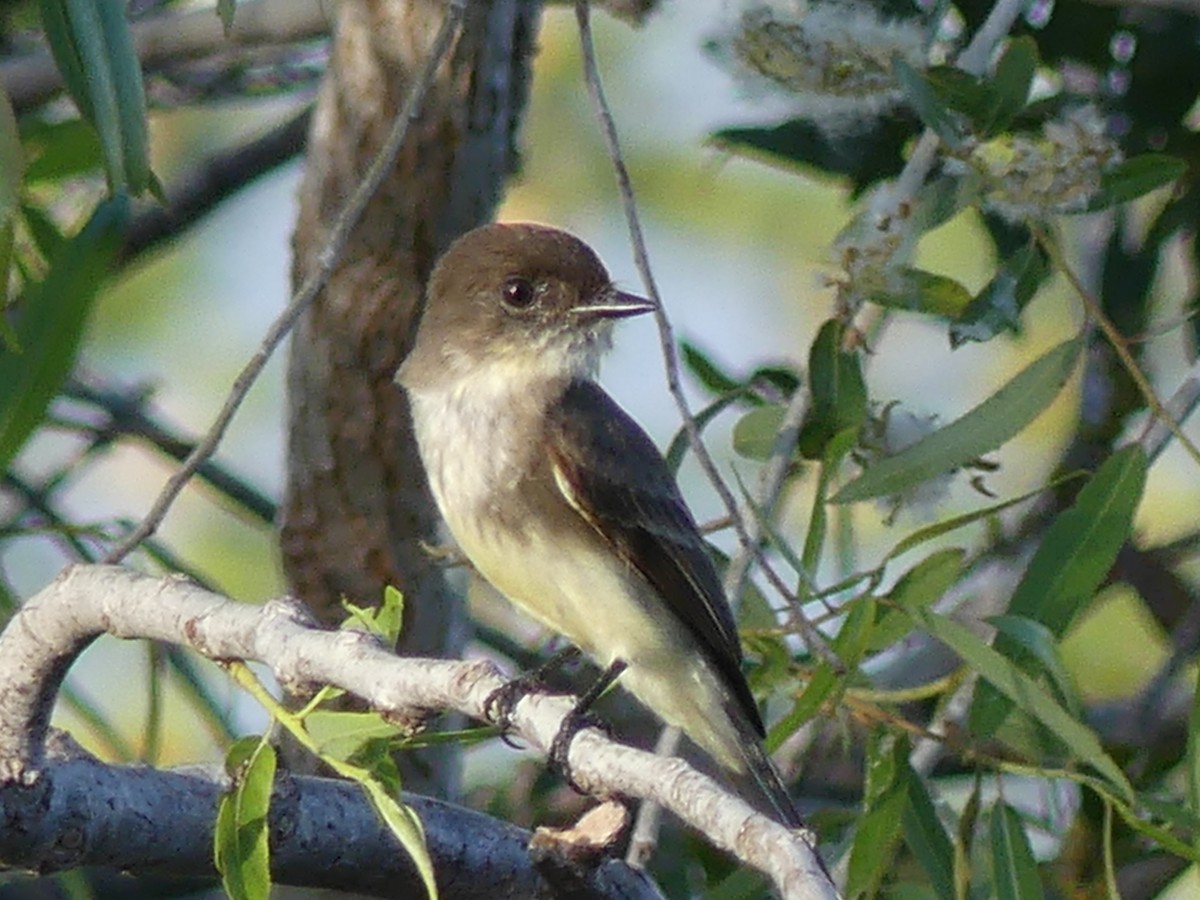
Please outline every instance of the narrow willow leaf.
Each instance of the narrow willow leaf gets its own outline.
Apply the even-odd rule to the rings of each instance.
[[[768,751],[773,752],[789,738],[793,736],[799,728],[811,720],[842,685],[842,680],[828,663],[822,662],[817,667],[808,683],[797,698],[791,710],[771,729],[766,742]]]
[[[907,783],[903,775],[907,753],[907,743],[890,735],[878,734],[873,737],[867,754],[863,812],[859,817],[849,860],[846,889],[847,896],[874,895],[891,866],[903,827],[903,813],[908,802]]]
[[[423,882],[430,900],[438,900],[438,891],[432,861],[429,855],[421,822],[414,812],[389,794],[380,782],[370,779],[360,782],[370,801],[385,823],[412,860]]]
[[[130,191],[135,195],[141,194],[149,187],[151,179],[147,106],[142,71],[128,19],[125,0],[93,0],[99,13],[116,102],[123,164]]]
[[[952,278],[912,267],[906,267],[892,273],[887,290],[872,293],[870,299],[878,305],[894,309],[914,311],[949,319],[955,319],[963,315],[970,305],[972,298],[966,287]]]
[[[1013,642],[1034,657],[1040,664],[1043,671],[1049,676],[1059,698],[1069,712],[1078,719],[1082,717],[1082,707],[1075,686],[1068,673],[1060,655],[1054,634],[1043,624],[1027,618],[1010,614],[991,617],[987,620],[1004,638]]]
[[[958,121],[939,95],[925,79],[924,75],[898,56],[893,59],[894,74],[904,93],[906,98],[926,126],[933,130],[944,143],[952,149],[960,146],[963,140],[963,134]]]
[[[950,325],[949,336],[952,349],[960,346],[967,341],[986,342],[1003,331],[1018,332],[1021,324],[1021,314],[1046,278],[1049,270],[1038,247],[1028,243],[1007,258],[988,284],[973,298],[959,317]]]
[[[1187,755],[1188,799],[1192,816],[1200,820],[1200,672],[1197,673],[1198,683],[1194,695],[1188,730]]]
[[[885,561],[891,560],[926,542],[981,520],[992,517],[1005,510],[1033,498],[1045,490],[1050,490],[1074,476],[1068,476],[1043,487],[1020,496],[921,528],[908,535],[896,544],[884,557]]]
[[[84,119],[93,122],[95,117],[83,64],[73,36],[73,27],[68,18],[66,0],[41,0],[39,5],[43,28],[50,50],[67,89]]]
[[[15,325],[20,351],[0,350],[0,471],[4,470],[32,433],[74,363],[80,337],[91,304],[115,252],[120,229],[128,214],[128,203],[118,200],[102,203],[79,234],[58,246],[44,282],[27,287],[21,299]]]
[[[1048,529],[1014,593],[1008,612],[1042,622],[1057,636],[1061,635],[1083,606],[1096,592],[1115,561],[1117,553],[1131,532],[1134,517],[1145,486],[1148,464],[1145,454],[1139,445],[1132,444],[1113,454],[1095,473],[1081,490],[1072,506],[1060,514]]]
[[[1132,529],[1134,517],[1145,486],[1148,464],[1144,451],[1135,443],[1113,454],[1082,488],[1073,505],[1059,514],[1044,535],[1010,601],[1008,613],[1043,624],[1057,639],[1093,599]],[[986,687],[980,687],[971,710],[971,728],[987,735],[1001,726],[1012,706]],[[1002,634],[995,643],[995,649],[1028,671],[1034,671],[1033,656],[1011,636]]]
[[[886,598],[886,602],[879,604],[877,619],[869,641],[868,650],[872,652],[881,650],[897,642],[912,630],[913,624],[908,612],[929,607],[939,600],[957,580],[962,570],[965,552],[958,548],[949,548],[935,552],[914,566],[899,579]]]
[[[960,418],[895,455],[879,461],[835,495],[830,502],[848,503],[902,492],[929,479],[962,466],[1001,446],[1021,431],[1051,404],[1070,376],[1078,357],[1081,341],[1077,338],[1059,344],[1023,370],[995,393]]]
[[[819,567],[828,525],[827,500],[830,487],[843,459],[857,442],[859,428],[855,426],[835,435],[826,445],[814,494],[813,503],[801,559],[805,572],[816,572]]]
[[[1019,815],[1008,804],[1000,803],[992,809],[990,834],[993,868],[993,889],[998,900],[1039,900],[1044,894],[1035,859],[1033,855]]]
[[[908,801],[903,814],[903,834],[905,842],[928,876],[935,895],[942,900],[956,900],[955,877],[955,850],[945,828],[937,815],[933,801],[923,781],[906,761],[903,775]]]
[[[99,8],[93,0],[65,0],[66,20],[70,29],[70,39],[83,70],[87,100],[86,107],[91,109],[91,121],[98,131],[104,155],[110,193],[117,194],[127,191],[129,185],[123,146],[120,105]],[[99,0],[103,3],[113,0]]]
[[[867,393],[858,353],[854,350],[844,350],[845,325],[837,320],[830,320],[823,324],[811,348],[809,358],[809,379],[812,402],[797,442],[798,451],[808,459],[821,459],[833,437],[847,429],[861,426],[867,415]]]
[[[996,67],[994,76],[988,84],[989,103],[986,115],[981,122],[984,136],[991,136],[1006,130],[1019,113],[1025,108],[1038,62],[1037,44],[1030,36],[1021,36],[1010,41]]]
[[[1136,199],[1171,183],[1187,173],[1187,164],[1183,160],[1164,154],[1143,154],[1120,163],[1102,176],[1100,191],[1088,202],[1085,212],[1091,212]]]
[[[270,871],[268,813],[276,768],[275,751],[264,737],[246,737],[235,742],[226,757],[226,769],[232,781],[232,789],[221,797],[214,837],[214,858],[225,892],[233,900],[266,900],[270,892]]]
[[[1108,755],[1093,731],[1073,717],[1033,679],[967,629],[944,617],[925,611],[916,611],[912,614],[932,636],[949,647],[973,669],[1018,707],[1043,724],[1080,760],[1090,766],[1105,778],[1117,794],[1127,803],[1133,802],[1133,789],[1124,773]]]
[[[0,85],[0,316],[2,316],[7,305],[10,269],[14,238],[14,224],[20,204],[20,197],[25,161],[16,121],[7,92]]]
[[[703,351],[691,343],[683,342],[681,346],[681,358],[686,368],[708,391],[717,396],[724,395],[742,388],[742,384],[726,372]]]
[[[988,86],[980,79],[952,66],[934,66],[924,72],[925,81],[940,99],[943,105],[962,114],[975,123],[985,116],[991,100]]]
[[[714,418],[728,407],[744,397],[744,392],[739,390],[719,398],[692,416],[697,430],[701,433]],[[671,472],[677,475],[686,453],[690,446],[687,428],[681,427],[672,438],[664,457]]]

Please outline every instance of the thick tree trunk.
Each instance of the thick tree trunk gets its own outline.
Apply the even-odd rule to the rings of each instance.
[[[491,218],[506,179],[516,168],[515,136],[528,94],[531,58],[542,4],[536,0],[469,2],[460,39],[434,84],[395,167],[366,210],[328,284],[293,334],[288,377],[290,419],[287,493],[282,514],[281,550],[289,587],[327,622],[339,621],[342,596],[359,605],[376,605],[388,583],[405,595],[405,619],[400,651],[433,656],[459,654],[467,636],[465,613],[420,545],[438,540],[438,520],[415,449],[406,402],[392,376],[408,351],[420,310],[423,285],[438,255],[455,236]],[[299,284],[315,264],[334,219],[385,138],[443,18],[446,6],[432,0],[343,0],[339,3],[334,48],[313,121],[294,243],[294,282]],[[410,772],[406,788],[446,792],[446,754],[440,751],[423,785]]]

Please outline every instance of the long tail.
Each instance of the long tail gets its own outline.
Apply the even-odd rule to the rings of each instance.
[[[773,809],[784,824],[791,828],[805,828],[806,826],[777,769],[767,754],[761,738],[753,727],[743,722],[741,716],[732,716],[740,735],[740,747],[742,755],[750,774]]]

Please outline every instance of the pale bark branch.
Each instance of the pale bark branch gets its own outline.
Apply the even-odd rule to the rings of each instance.
[[[213,8],[206,8],[156,15],[133,23],[132,29],[138,56],[146,70],[151,71],[160,66],[228,50],[232,47],[252,47],[273,44],[284,44],[313,39],[328,33],[330,26],[327,9],[322,0],[247,0],[239,2],[233,30],[227,37]],[[0,80],[18,113],[45,103],[63,88],[62,78],[49,51],[41,51],[0,61]]]
[[[0,636],[0,783],[32,787],[49,764],[45,749],[49,717],[57,691],[72,661],[99,635],[153,639],[186,646],[210,658],[258,661],[268,666],[281,685],[292,688],[334,684],[364,699],[375,709],[402,720],[419,721],[433,711],[451,710],[485,721],[485,700],[505,682],[491,662],[399,658],[363,632],[322,630],[296,600],[282,599],[258,606],[233,602],[180,578],[154,578],[115,566],[74,566],[25,603]],[[569,760],[575,780],[593,795],[650,799],[666,807],[721,848],[768,875],[786,898],[833,898],[836,893],[823,874],[806,833],[787,830],[679,759],[660,757],[616,743],[594,729],[584,729],[571,744]],[[534,693],[519,701],[513,713],[513,734],[544,756],[572,708],[573,698]]]

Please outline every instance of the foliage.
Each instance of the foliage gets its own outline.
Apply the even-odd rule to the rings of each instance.
[[[683,365],[708,397],[694,422],[702,430],[732,413],[737,472],[770,462],[792,393],[807,390],[809,401],[784,487],[812,502],[802,534],[750,502],[786,591],[748,586],[740,607],[755,689],[778,709],[769,743],[793,749],[797,736],[817,733],[799,790],[812,794],[827,861],[846,876],[847,896],[936,897],[1102,895],[1152,856],[1166,857],[1169,876],[1200,860],[1200,705],[1177,721],[1178,670],[1197,650],[1174,597],[1146,589],[1166,583],[1194,606],[1196,577],[1185,568],[1200,542],[1197,522],[1170,548],[1150,546],[1136,528],[1161,447],[1142,438],[1177,386],[1142,375],[1166,369],[1144,337],[1157,319],[1184,334],[1187,362],[1196,371],[1197,296],[1164,316],[1152,289],[1166,266],[1200,267],[1200,142],[1194,122],[1200,75],[1195,53],[1200,17],[1171,5],[952,3],[820,3],[747,3],[709,48],[736,76],[794,111],[780,120],[717,129],[711,144],[837,186],[853,207],[835,244],[834,309],[792,366],[750,361],[741,376],[695,345],[683,344]],[[99,556],[123,523],[86,524],[44,510],[52,480],[37,490],[13,460],[72,403],[106,417],[85,429],[89,454],[101,453],[118,433],[178,458],[187,439],[159,428],[147,395],[96,390],[76,368],[89,305],[120,257],[131,195],[162,193],[150,165],[145,87],[120,0],[40,0],[40,22],[80,119],[0,105],[0,447],[6,489],[78,558]],[[1112,584],[1131,587],[1177,648],[1149,690],[1122,710],[1141,730],[1110,728],[1061,652],[1074,624],[1097,611]],[[297,715],[278,708],[243,670],[237,678],[325,763],[360,782],[435,892],[419,823],[398,800],[389,751],[407,742],[379,716],[318,710],[328,691]],[[995,385],[984,400],[945,424],[921,416],[911,401],[897,401],[872,378],[872,354],[895,340],[895,322],[915,320],[937,329]],[[274,755],[258,738],[233,742],[227,759],[233,788],[220,814],[216,858],[231,896],[261,897],[267,888],[266,817]],[[993,497],[988,480],[1005,448],[1065,396],[1088,398],[1043,483],[1027,494]],[[914,264],[920,239],[948,223],[981,225],[996,257],[979,289]],[[745,896],[754,878],[675,834],[656,863],[661,882],[682,895],[702,877],[714,896]],[[1065,302],[1079,324],[1012,374],[993,376],[1001,348],[1024,336],[1033,303]],[[165,660],[221,741],[233,731],[223,709],[184,658],[168,654]],[[201,471],[208,484],[269,522],[272,503],[215,465]],[[393,640],[400,623],[398,595],[379,610],[348,609],[356,626]],[[1011,14],[973,71],[962,71],[960,52],[990,16]],[[114,757],[137,754],[82,697],[67,697],[81,716],[110,731],[101,741]],[[821,655],[790,634],[802,614],[830,643]],[[183,568],[170,549],[152,541],[145,550],[166,569]],[[675,470],[689,451],[682,431],[665,452]],[[494,809],[529,809],[495,786]],[[882,517],[890,527],[875,543],[857,537]],[[0,598],[9,609],[19,593],[0,575]],[[18,515],[5,534],[23,536],[36,527]],[[1198,466],[1200,454],[1178,427],[1175,438]],[[1054,281],[1069,285],[1068,299],[1048,299]],[[221,0],[222,22],[230,28],[235,4]],[[1078,253],[1085,227],[1094,247]]]

